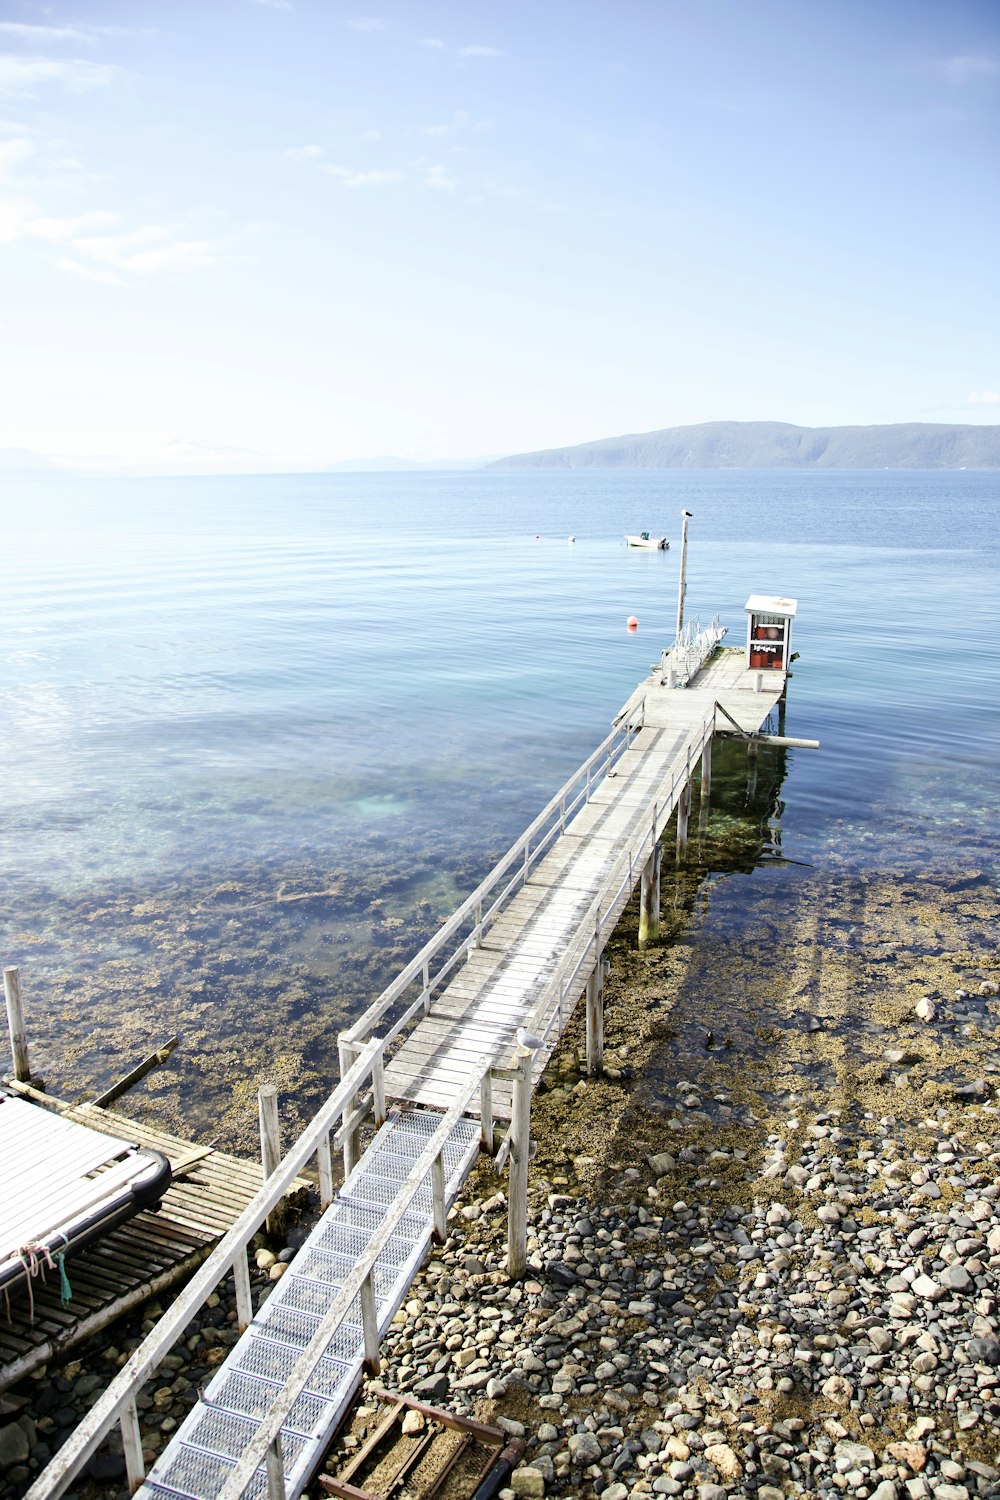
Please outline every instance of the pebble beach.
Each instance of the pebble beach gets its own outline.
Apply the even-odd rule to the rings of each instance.
[[[711,1500],[852,1494],[863,1500],[959,1500],[1000,1495],[1000,1119],[995,1041],[1000,1019],[1000,962],[990,945],[997,928],[996,891],[979,871],[955,875],[797,876],[792,907],[786,883],[724,881],[706,906],[668,903],[662,942],[639,951],[628,914],[616,934],[608,989],[606,1075],[590,1080],[581,1072],[582,1034],[570,1027],[534,1099],[528,1277],[512,1285],[505,1271],[506,1181],[482,1161],[385,1342],[379,1384],[494,1423],[528,1444],[505,1495]],[[14,1500],[128,1354],[144,1326],[136,1321],[10,1393],[0,1425],[0,1496]],[[162,1446],[236,1337],[230,1287],[224,1285],[139,1400],[150,1457]],[[114,1442],[70,1492],[80,1500],[126,1493]],[[335,1470],[378,1418],[370,1383],[327,1465]],[[264,1298],[294,1249],[294,1243],[260,1248],[255,1295]]]

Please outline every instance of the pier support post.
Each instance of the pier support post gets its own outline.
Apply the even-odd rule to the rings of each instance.
[[[274,1173],[281,1161],[280,1130],[277,1102],[277,1089],[271,1085],[266,1085],[258,1091],[258,1109],[263,1177],[265,1181]],[[284,1225],[284,1206],[280,1203],[266,1219],[267,1234],[278,1237],[282,1232]]]
[[[19,983],[19,970],[15,967],[6,967],[4,971],[4,988],[14,1076],[17,1081],[30,1083],[31,1079],[24,1019]]]
[[[692,794],[692,785],[689,773],[680,794],[677,807],[676,848],[676,860],[679,865],[685,860],[687,851],[688,831]]]
[[[710,737],[704,745],[701,758],[701,771],[698,825],[698,834],[700,840],[706,834],[709,820],[711,797],[712,759],[712,746],[713,742]]]
[[[527,1268],[527,1206],[530,1140],[531,1072],[532,1055],[526,1048],[518,1048],[512,1088],[512,1112],[510,1128],[508,1199],[508,1242],[507,1265],[509,1278],[516,1280],[523,1278]]]
[[[642,871],[640,891],[640,907],[638,941],[641,946],[659,936],[660,920],[660,894],[661,848],[658,842]]]
[[[604,1038],[604,983],[608,967],[607,961],[600,954],[594,969],[587,982],[586,993],[586,1067],[589,1076],[595,1076],[603,1072]]]

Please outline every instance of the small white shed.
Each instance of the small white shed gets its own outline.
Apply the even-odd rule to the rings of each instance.
[[[797,600],[780,596],[750,595],[745,606],[748,618],[746,665],[748,670],[772,669],[787,670],[791,655],[792,623],[797,611]]]

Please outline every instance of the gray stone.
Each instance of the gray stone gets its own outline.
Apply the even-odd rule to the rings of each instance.
[[[601,1491],[601,1500],[628,1500],[629,1489],[627,1485],[620,1481],[615,1481],[606,1488]]]
[[[442,1373],[425,1378],[418,1382],[413,1388],[413,1394],[419,1399],[426,1402],[438,1401],[447,1395],[449,1390],[449,1381],[447,1375]]]
[[[994,1366],[1000,1365],[1000,1341],[989,1338],[973,1338],[966,1344],[966,1351],[968,1358],[974,1362]]]
[[[4,1472],[27,1461],[30,1451],[27,1435],[21,1426],[16,1422],[0,1427],[0,1472]]]
[[[597,1439],[589,1432],[571,1434],[567,1445],[572,1461],[580,1465],[588,1465],[599,1462],[602,1456],[601,1446]]]
[[[837,1443],[834,1449],[834,1460],[837,1470],[842,1473],[846,1473],[850,1470],[874,1465],[875,1456],[871,1448],[855,1442],[845,1440]]]
[[[726,1500],[726,1491],[722,1486],[710,1483],[705,1483],[698,1486],[698,1500]]]
[[[945,1268],[938,1276],[938,1281],[943,1288],[955,1291],[967,1291],[973,1283],[972,1278],[962,1265],[956,1263]]]
[[[898,1494],[896,1485],[892,1481],[883,1480],[872,1493],[870,1500],[898,1500]]]
[[[510,1479],[510,1487],[517,1496],[526,1497],[526,1500],[541,1500],[545,1493],[545,1482],[542,1473],[535,1467],[528,1465],[514,1471]]]

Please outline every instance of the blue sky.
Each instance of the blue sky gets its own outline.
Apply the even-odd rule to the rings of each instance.
[[[423,460],[500,454],[697,421],[771,419],[814,425],[908,421],[1000,422],[1000,130],[1000,6],[963,0],[605,0],[342,4],[339,0],[211,0],[102,4],[0,0],[0,444],[95,468],[201,471],[312,467],[392,453]]]

